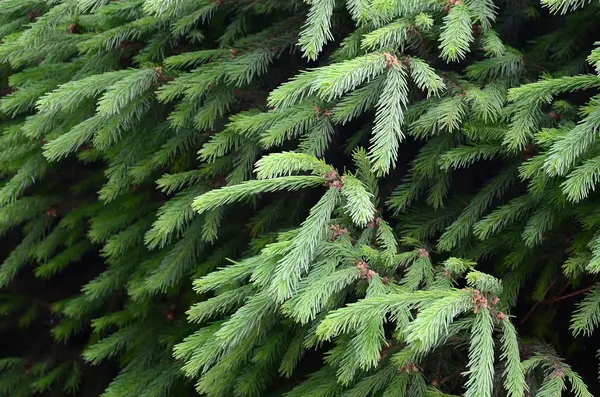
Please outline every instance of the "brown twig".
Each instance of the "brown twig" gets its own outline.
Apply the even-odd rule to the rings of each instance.
[[[534,305],[527,313],[520,322],[520,325],[523,325],[532,314],[542,301],[537,301]],[[549,291],[554,285],[556,281],[553,281],[546,289],[543,294],[542,298],[546,296],[546,295]]]
[[[436,368],[436,373],[434,378],[434,382],[438,384],[439,384],[439,382],[438,378],[440,374],[441,363],[441,359],[440,361],[438,361]]]
[[[520,322],[520,325],[523,325],[532,314],[537,307],[541,303],[550,304],[579,295],[588,291],[592,289],[593,285],[588,287],[584,288],[565,295],[560,296],[556,296],[552,298],[542,301],[538,301],[529,311]],[[554,283],[552,283],[547,289],[544,294],[545,295]],[[563,292],[566,288],[566,285],[559,293],[559,294]]]
[[[564,285],[560,290],[557,295],[559,296],[563,294],[566,289],[568,289],[569,285],[568,283]]]
[[[532,314],[542,301],[537,301],[533,306],[526,314],[520,322],[519,324],[522,325],[525,323]]]
[[[454,373],[449,375],[445,377],[439,381],[438,386],[440,386],[442,385],[451,379],[458,375],[463,371],[461,370],[459,370],[455,372]]]
[[[415,27],[414,27],[410,30],[417,36],[419,43],[419,52],[421,57],[424,57],[425,51],[425,41],[423,35],[419,29]]]
[[[548,303],[552,303],[569,298],[575,296],[579,295],[588,291],[592,289],[593,287],[594,286],[591,286],[584,288],[568,294],[561,296],[555,297],[551,299],[550,299]]]

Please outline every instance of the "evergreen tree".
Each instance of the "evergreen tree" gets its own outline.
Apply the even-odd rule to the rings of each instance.
[[[60,395],[117,397],[224,396],[468,396],[590,396],[598,390],[594,332],[600,320],[600,216],[595,188],[600,181],[600,76],[600,52],[596,41],[599,4],[572,0],[447,0],[0,0],[0,233],[2,237],[0,275],[3,347],[0,351],[0,396]]]

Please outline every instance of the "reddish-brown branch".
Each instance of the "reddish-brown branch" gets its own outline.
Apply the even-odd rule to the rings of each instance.
[[[575,296],[579,295],[588,291],[592,289],[593,287],[594,286],[590,286],[585,288],[584,288],[568,294],[561,296],[555,297],[549,300],[549,303],[553,303],[562,300]]]
[[[520,322],[520,325],[523,325],[532,314],[542,301],[537,301],[534,305],[527,313]],[[546,295],[549,291],[554,285],[556,281],[553,281],[546,289],[543,294],[542,298],[546,296]]]
[[[425,53],[425,41],[423,35],[418,28],[414,27],[411,30],[417,37],[419,41],[419,51],[422,57]]]
[[[433,382],[439,384],[439,382],[438,378],[440,374],[441,362],[441,360],[439,360],[436,367],[436,373]]]
[[[439,381],[438,386],[440,386],[447,382],[448,381],[456,376],[461,375],[459,374],[463,371],[462,370],[458,370],[458,371],[445,377]]]
[[[520,322],[520,325],[523,325],[541,303],[550,304],[579,295],[588,291],[594,287],[590,286],[585,288],[584,288],[565,295],[560,296],[556,296],[546,300],[536,302],[534,306],[530,309]],[[545,290],[544,297],[554,283],[554,282]],[[565,290],[567,286],[566,286],[558,293],[560,294]]]
[[[568,283],[564,285],[557,294],[557,296],[561,296],[565,291],[566,290],[568,289],[569,285]]]
[[[533,306],[526,314],[520,322],[520,325],[523,325],[528,319],[539,305],[541,302],[542,301],[537,301]]]

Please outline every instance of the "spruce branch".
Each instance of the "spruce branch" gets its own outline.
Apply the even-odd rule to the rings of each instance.
[[[408,102],[408,88],[406,80],[406,72],[405,68],[395,56],[388,53],[386,55],[390,63],[390,68],[388,72],[384,88],[378,102],[374,128],[372,137],[370,141],[369,156],[374,171],[379,175],[386,175],[394,165],[397,159],[399,146],[404,137],[402,129],[404,117],[404,112]]]

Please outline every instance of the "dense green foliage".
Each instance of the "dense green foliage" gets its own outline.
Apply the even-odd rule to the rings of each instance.
[[[575,0],[317,0],[0,0],[0,307],[0,397],[59,396],[145,397],[228,396],[400,397],[585,396],[600,393],[594,332],[600,321],[600,194],[594,190],[600,182],[600,26],[600,3]]]

